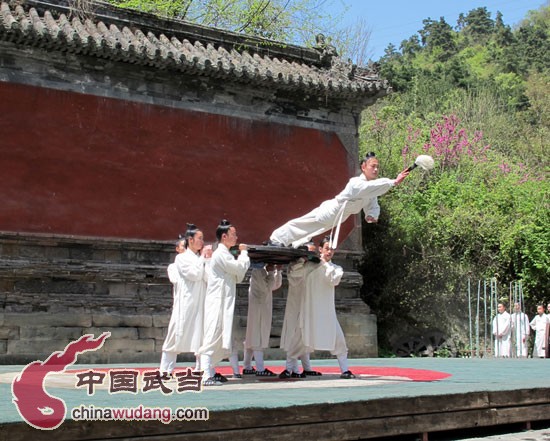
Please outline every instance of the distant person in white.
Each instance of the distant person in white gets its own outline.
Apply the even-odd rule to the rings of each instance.
[[[550,326],[550,320],[549,316],[544,313],[544,306],[541,304],[537,306],[537,314],[530,323],[531,328],[536,332],[533,353],[533,357],[545,358],[546,353],[546,345],[549,343],[546,341],[547,331],[547,327]]]
[[[393,187],[401,183],[410,174],[407,169],[402,171],[396,179],[378,178],[379,162],[373,152],[367,154],[361,163],[361,175],[350,179],[345,188],[335,198],[325,201],[317,208],[301,217],[289,221],[271,233],[269,244],[279,246],[289,246],[298,247],[309,241],[313,237],[333,229],[339,230],[339,225],[344,222],[351,215],[364,211],[366,221],[370,223],[377,222],[380,212],[380,208],[377,198],[387,192]],[[332,242],[337,242],[337,234]]]
[[[530,334],[530,326],[528,316],[523,312],[522,312],[520,303],[516,302],[514,305],[514,311],[511,316],[512,331],[513,337],[513,341],[515,345],[517,357],[528,357],[528,338]]]
[[[499,303],[497,307],[498,312],[497,316],[493,319],[492,326],[492,330],[495,340],[495,357],[502,357],[506,358],[511,356],[511,319],[510,315],[506,310],[506,308],[503,303]]]

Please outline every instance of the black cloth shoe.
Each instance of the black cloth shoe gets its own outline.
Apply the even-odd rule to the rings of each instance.
[[[342,379],[352,379],[357,377],[349,370],[344,372],[343,372],[340,377]]]
[[[291,378],[291,374],[288,370],[284,370],[279,374],[279,378],[282,379],[286,379]]]
[[[291,377],[292,378],[306,378],[306,374],[302,372],[303,373],[298,373],[292,372]]]
[[[310,371],[304,370],[303,373],[304,374],[307,376],[322,376],[322,373],[318,371]]]
[[[257,376],[262,376],[273,377],[277,375],[268,369],[264,369],[263,371],[256,371],[255,374]]]
[[[256,372],[255,368],[250,368],[252,369],[243,369],[242,374],[245,375],[254,375]]]
[[[221,386],[222,384],[223,383],[217,380],[213,377],[211,377],[201,383],[204,386]]]
[[[213,378],[217,381],[224,383],[228,381],[228,379],[226,377],[219,373],[215,373],[214,377],[211,378]]]

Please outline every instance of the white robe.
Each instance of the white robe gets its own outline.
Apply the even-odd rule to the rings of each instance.
[[[172,313],[162,351],[179,353],[192,352],[196,354],[202,343],[203,312],[204,298],[206,290],[207,272],[206,268],[207,260],[188,250],[177,255],[174,263],[168,266],[168,275],[170,280],[174,285],[174,297]]]
[[[288,356],[292,358],[297,358],[307,351],[303,343],[301,326],[300,325],[303,312],[305,295],[305,284],[306,270],[308,273],[314,270],[316,266],[312,264],[306,264],[304,259],[300,259],[290,264],[287,270],[288,290],[284,317],[281,334],[280,347],[286,351]]]
[[[500,313],[493,319],[492,326],[492,332],[495,337],[495,357],[510,357],[511,353],[511,319],[510,315],[506,310],[502,314]],[[501,339],[497,337],[501,335]]]
[[[278,270],[268,272],[265,268],[256,268],[251,271],[248,301],[247,325],[244,349],[260,350],[269,347],[269,341],[271,332],[272,318],[272,292],[278,289],[282,283],[282,272]]]
[[[208,286],[205,299],[203,343],[198,353],[210,356],[212,366],[231,354],[232,332],[236,294],[236,285],[243,280],[250,263],[247,251],[241,251],[236,260],[226,246],[220,243],[212,255],[208,280]]]
[[[168,277],[170,281],[174,286],[173,287],[173,296],[175,299],[176,291],[176,285],[180,282],[181,278],[176,265],[175,262],[169,265],[168,264],[167,271]]]
[[[395,179],[381,178],[368,181],[362,173],[360,176],[351,178],[345,188],[333,199],[323,202],[320,206],[303,216],[289,221],[272,233],[270,240],[287,246],[292,245],[296,247],[306,242],[312,238],[335,227],[340,213],[342,224],[351,214],[356,214],[363,210],[366,216],[371,216],[377,219],[380,213],[380,209],[377,198],[390,190],[395,184]]]
[[[527,316],[524,312],[515,312],[511,314],[511,320],[513,340],[516,350],[516,357],[527,357],[528,353],[528,337],[530,333],[530,329],[529,320]]]
[[[328,350],[334,355],[341,355],[347,353],[343,332],[337,318],[335,306],[335,288],[339,283],[343,275],[343,268],[331,262],[318,264],[314,270],[306,274],[305,293],[301,323],[302,336],[307,352],[311,352],[315,350]]]
[[[546,332],[547,326],[550,326],[550,318],[545,314],[539,315],[537,314],[530,323],[531,328],[536,332],[536,334],[533,353],[533,357],[545,357],[546,347],[547,344],[546,339]]]

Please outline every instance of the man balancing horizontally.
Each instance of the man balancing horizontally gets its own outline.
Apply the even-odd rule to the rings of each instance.
[[[392,187],[401,183],[408,175],[413,166],[402,171],[396,179],[378,178],[379,168],[379,161],[372,152],[367,154],[361,162],[361,175],[350,179],[345,188],[335,198],[326,201],[306,215],[289,221],[272,232],[268,245],[277,246],[289,246],[298,247],[309,241],[313,237],[335,228],[335,233],[332,238],[332,248],[336,248],[338,238],[339,226],[351,215],[364,211],[366,221],[370,223],[377,222],[380,211],[377,198],[389,191]]]

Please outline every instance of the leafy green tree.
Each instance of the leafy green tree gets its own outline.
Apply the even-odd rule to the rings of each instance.
[[[350,26],[341,26],[342,19],[349,6],[338,15],[328,13],[330,4],[337,1],[345,5],[345,0],[106,0],[117,6],[136,9],[166,17],[180,19],[267,39],[311,46],[315,45],[315,34],[324,33],[343,58],[351,57],[358,64],[365,64],[371,52],[368,47],[370,30],[363,19]],[[478,8],[460,16],[457,34],[441,17],[439,21],[428,19],[423,21],[424,27],[418,33],[401,43],[402,54],[409,60],[425,49],[435,61],[447,61],[456,54],[459,40],[462,48],[470,35],[475,41],[484,40],[493,31],[492,44],[494,60],[506,66],[502,73],[512,72],[526,74],[529,57],[539,57],[539,71],[548,64],[548,39],[543,36],[548,34],[548,6],[532,14],[521,26],[522,32],[512,33],[509,27],[503,24],[502,14],[497,13],[497,19],[493,23],[486,8]],[[388,68],[401,83],[407,78],[412,79],[411,69],[393,66]],[[385,54],[385,62],[393,63]],[[502,50],[502,46],[507,46],[507,51]]]
[[[519,124],[521,148],[520,154],[523,162],[535,166],[548,170],[550,166],[550,158],[548,154],[548,139],[550,139],[550,95],[547,90],[550,90],[550,73],[540,73],[536,71],[532,71],[527,79],[525,92],[529,105],[527,109],[519,115],[523,124]]]
[[[536,71],[532,71],[528,78],[527,83],[526,94],[529,100],[530,106],[529,112],[533,118],[531,122],[535,125],[545,129],[550,130],[550,95],[548,92],[550,89],[550,72],[540,73]]]
[[[493,34],[495,25],[494,21],[490,17],[490,13],[488,12],[486,7],[479,7],[468,12],[466,16],[460,14],[458,21],[461,31],[467,38],[470,44],[482,44],[487,41],[489,37]]]
[[[502,12],[497,11],[494,29],[494,39],[498,47],[505,47],[511,45],[514,41],[514,37],[510,26],[504,24]]]
[[[446,82],[455,87],[467,87],[471,85],[471,81],[470,72],[469,66],[463,60],[458,57],[452,57],[448,62],[444,64],[443,68],[443,72]]]
[[[423,20],[424,27],[418,33],[420,34],[422,45],[424,45],[429,52],[434,55],[437,60],[442,61],[449,59],[452,55],[456,53],[457,49],[456,43],[454,37],[453,31],[450,25],[446,23],[445,19],[442,16],[439,21],[428,19]]]
[[[284,40],[290,38],[291,19],[297,2],[287,2],[276,0],[210,0],[206,1],[188,0],[109,0],[120,7],[135,9],[168,17],[187,20],[207,26],[217,27],[266,38]]]
[[[517,42],[510,27],[504,24],[501,13],[497,11],[497,16],[495,22],[495,27],[493,35],[485,47],[486,47],[492,61],[497,65],[499,70],[505,73],[514,71],[515,60],[508,57],[509,53],[508,48]]]
[[[522,75],[526,75],[530,69],[535,69],[540,72],[550,69],[550,6],[546,6],[537,11],[531,11],[527,19],[522,22],[520,26],[514,33],[515,41],[509,46],[504,49],[503,56],[510,60],[508,66],[512,72]]]
[[[389,44],[385,51],[384,56],[379,60],[380,70],[380,75],[389,81],[394,91],[400,91],[407,90],[411,85],[411,81],[415,74],[416,70],[411,64],[406,62],[401,54],[393,44]]]
[[[339,54],[344,59],[350,57],[356,62],[366,65],[370,54],[368,46],[370,32],[364,20],[358,20],[353,25],[341,25],[345,13],[350,8],[340,0],[106,0],[112,4],[124,8],[134,9],[170,18],[178,19],[280,42],[311,46],[315,46],[315,36],[320,33],[324,34],[329,42],[336,47]],[[330,5],[335,2],[344,6],[338,14],[330,13]]]
[[[400,46],[401,52],[405,58],[409,58],[413,56],[418,53],[421,49],[420,41],[418,35],[412,35],[408,40],[403,40]]]
[[[507,105],[514,109],[526,108],[527,100],[524,94],[525,86],[524,80],[518,75],[514,73],[502,73],[495,76],[494,80],[498,89],[502,96],[506,99]]]

